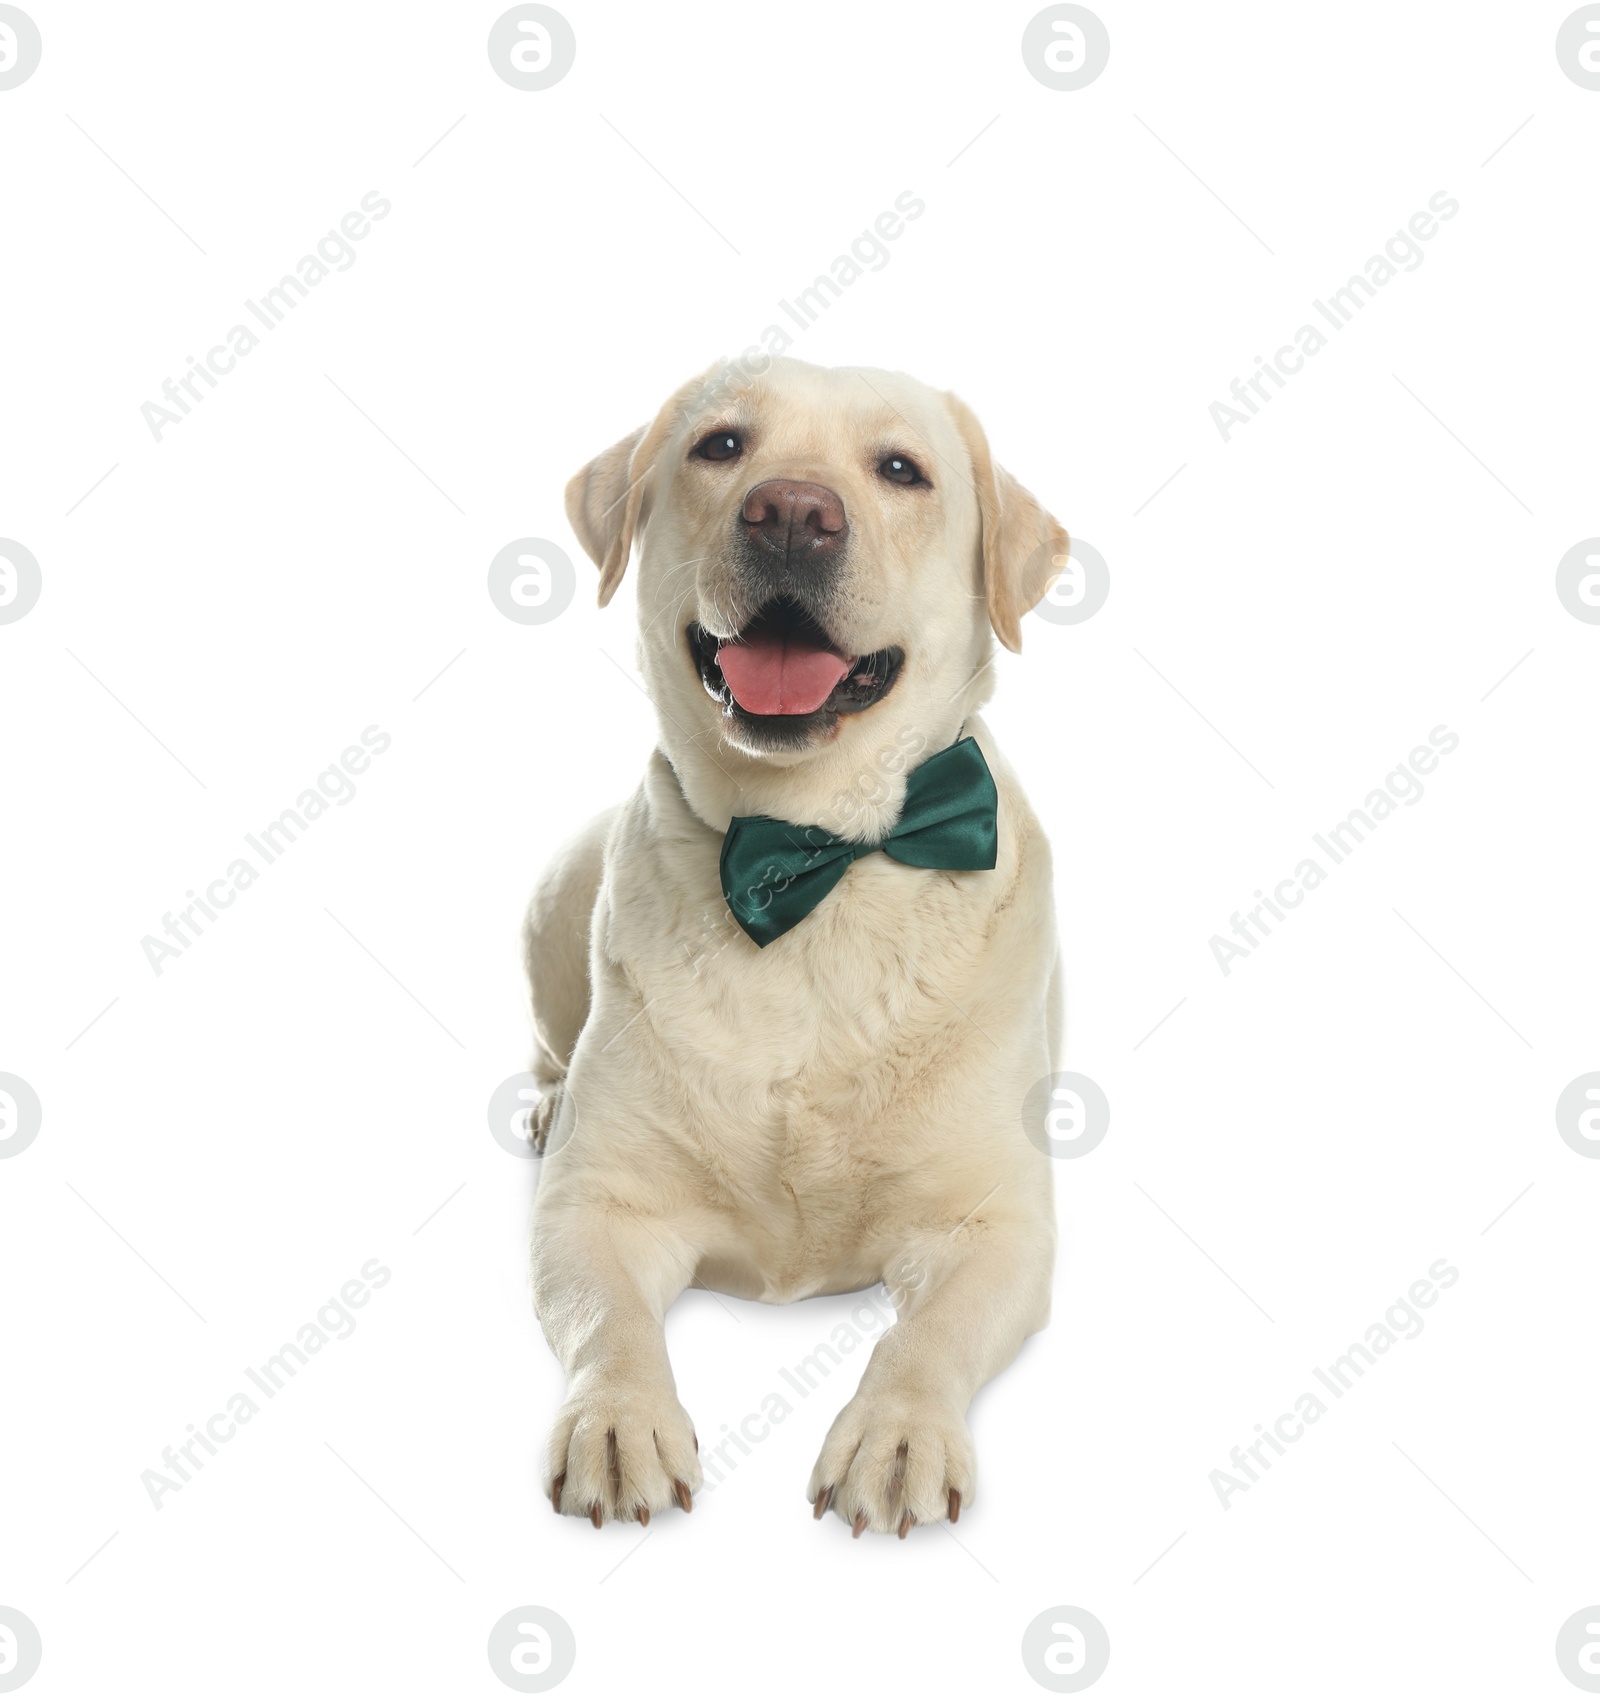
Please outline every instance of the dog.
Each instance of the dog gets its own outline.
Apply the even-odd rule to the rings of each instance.
[[[647,425],[595,457],[566,487],[566,511],[609,603],[636,550],[639,658],[660,738],[633,796],[587,824],[558,854],[533,893],[523,932],[535,1024],[533,1142],[543,1153],[532,1248],[534,1307],[569,1384],[545,1454],[545,1489],[557,1513],[641,1524],[675,1503],[687,1512],[702,1478],[695,1429],[678,1396],[662,1330],[665,1310],[690,1285],[775,1304],[884,1284],[898,1312],[825,1440],[806,1493],[819,1521],[831,1507],[859,1536],[955,1518],[976,1492],[969,1401],[1048,1320],[1055,1242],[1053,1194],[1040,1098],[1058,1064],[1062,1002],[1048,841],[977,712],[992,690],[993,639],[1020,650],[1022,619],[1067,563],[1067,533],[992,456],[982,427],[961,400],[899,374],[773,358],[761,369],[723,364],[682,386]]]

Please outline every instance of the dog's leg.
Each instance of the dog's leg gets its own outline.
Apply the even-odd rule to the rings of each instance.
[[[532,1000],[535,1042],[532,1070],[542,1094],[530,1117],[530,1129],[535,1148],[544,1150],[567,1069],[590,1007],[589,962],[590,924],[602,876],[605,842],[618,809],[612,808],[597,816],[559,850],[541,877],[528,906],[523,927],[523,951]]]
[[[589,1516],[596,1527],[611,1519],[649,1521],[650,1514],[676,1502],[687,1511],[702,1477],[693,1425],[678,1400],[663,1333],[664,1312],[692,1279],[699,1255],[670,1218],[648,1219],[596,1198],[547,1198],[542,1191],[534,1228],[534,1302],[547,1339],[568,1375],[567,1397],[551,1435],[545,1463],[544,1487],[558,1513]]]
[[[915,1523],[956,1517],[975,1492],[975,1463],[965,1413],[976,1391],[1013,1359],[1024,1338],[1048,1322],[1054,1231],[1048,1223],[1014,1219],[964,1223],[954,1233],[930,1235],[910,1243],[885,1269],[884,1280],[900,1316],[875,1347],[856,1394],[834,1421],[812,1474],[807,1494],[819,1519],[831,1506],[859,1532],[896,1530],[902,1538]]]

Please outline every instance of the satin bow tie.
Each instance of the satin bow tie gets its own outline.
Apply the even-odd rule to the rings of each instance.
[[[998,791],[976,740],[964,737],[908,774],[904,806],[895,828],[882,840],[873,844],[842,839],[817,826],[800,826],[765,816],[733,817],[725,837],[720,858],[721,887],[736,922],[762,948],[796,925],[828,895],[854,860],[880,850],[905,865],[948,870],[984,870],[996,867]]]

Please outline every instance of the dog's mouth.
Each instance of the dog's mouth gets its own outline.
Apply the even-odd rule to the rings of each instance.
[[[703,685],[728,716],[796,731],[832,720],[837,715],[861,712],[883,698],[892,689],[905,655],[897,646],[855,656],[843,650],[809,612],[786,596],[768,602],[732,639],[720,639],[696,622],[687,628],[688,643]]]

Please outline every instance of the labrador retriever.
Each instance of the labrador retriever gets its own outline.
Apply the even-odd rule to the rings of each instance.
[[[637,549],[638,660],[659,721],[659,743],[633,796],[580,830],[538,884],[523,931],[536,1031],[534,1141],[545,1153],[533,1227],[533,1300],[569,1387],[547,1448],[545,1486],[557,1513],[642,1523],[675,1502],[687,1511],[702,1479],[695,1428],[679,1399],[664,1340],[664,1311],[690,1285],[773,1303],[885,1284],[897,1312],[823,1444],[807,1492],[819,1520],[831,1506],[858,1534],[956,1518],[976,1489],[969,1401],[1049,1317],[1055,1213],[1038,1086],[1056,1069],[1061,1012],[1049,845],[977,712],[992,690],[992,634],[1019,650],[1022,619],[1067,562],[1067,534],[992,457],[982,428],[962,401],[898,374],[772,359],[763,370],[715,366],[575,476],[565,492],[572,529],[600,569],[599,603],[609,603]]]

